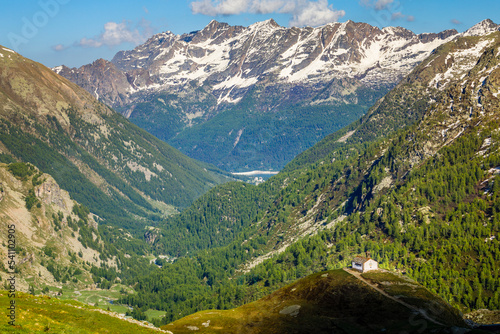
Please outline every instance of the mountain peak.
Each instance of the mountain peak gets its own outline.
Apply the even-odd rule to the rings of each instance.
[[[489,34],[494,32],[500,30],[500,25],[499,25],[495,23],[490,19],[485,19],[467,30],[463,34],[463,36],[476,36]]]
[[[210,23],[201,31],[206,30],[212,30],[217,29],[224,26],[228,26],[228,23],[218,21],[214,19],[210,21]]]
[[[228,23],[220,22],[214,19],[215,20],[210,21],[210,23],[198,33],[202,34],[200,35],[206,37],[211,36],[216,33],[216,32],[222,28],[226,28],[230,26],[229,25]]]
[[[212,19],[207,26],[208,27],[215,26],[220,24],[220,22],[214,19]]]
[[[274,29],[282,27],[272,18],[264,21],[257,22],[249,26],[250,29],[255,28],[259,29],[264,28],[269,28]]]
[[[271,18],[272,19],[269,19],[263,22],[267,22],[265,23],[274,27],[280,27],[280,26],[275,20]]]
[[[110,63],[111,62],[102,58],[100,58],[96,60],[93,63],[93,65],[102,66],[104,66]]]

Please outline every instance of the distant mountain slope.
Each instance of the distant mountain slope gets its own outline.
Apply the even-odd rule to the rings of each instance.
[[[473,34],[481,32],[489,32],[490,22],[485,21],[473,27],[461,37],[436,49],[429,57],[404,79],[390,92],[373,106],[366,115],[356,122],[341,130],[326,137],[312,148],[302,153],[286,167],[287,171],[321,160],[337,148],[344,147],[349,144],[369,142],[412,124],[421,119],[433,105],[443,104],[444,92],[452,82],[455,86],[460,78],[465,78],[469,75],[468,71],[474,67],[488,47],[494,44],[495,34],[492,38],[480,37]],[[476,94],[482,94],[483,90],[479,88]],[[478,104],[472,104],[473,110]],[[453,99],[450,106],[453,110]],[[497,97],[493,92],[493,97]]]
[[[433,34],[417,34],[399,27],[377,28],[364,23],[347,22],[329,24],[316,28],[283,28],[270,19],[247,27],[233,26],[213,21],[202,30],[178,36],[169,32],[158,34],[133,50],[120,52],[110,61],[100,60],[80,68],[55,67],[55,71],[85,88],[96,97],[114,107],[144,129],[178,148],[189,156],[209,162],[230,171],[240,171],[256,169],[280,169],[296,155],[313,145],[326,135],[339,129],[355,120],[437,47],[460,35],[454,30]],[[467,31],[464,35],[477,35],[498,30],[498,25],[486,20]]]
[[[63,78],[42,65],[29,60],[8,49],[0,47],[0,148],[1,152],[22,161],[31,163],[52,176],[63,189],[67,190],[72,198],[89,207],[92,212],[108,222],[131,228],[145,223],[145,219],[152,218],[175,207],[185,207],[212,186],[227,179],[217,169],[191,159],[134,125],[95,99],[83,89]]]
[[[344,210],[351,211],[352,207],[339,209],[338,205],[350,203],[354,184],[363,180],[365,191],[362,198],[371,196],[367,191],[390,174],[369,165],[378,162],[394,140],[400,146],[397,159],[403,164],[391,176],[390,183],[380,189],[394,185],[414,167],[436,154],[439,149],[449,145],[477,120],[484,119],[477,125],[488,124],[493,121],[498,101],[496,87],[496,60],[486,55],[493,54],[499,32],[490,35],[462,37],[439,48],[395,88],[369,110],[366,116],[343,129],[326,137],[312,148],[304,152],[287,165],[281,173],[259,187],[260,191],[250,188],[243,192],[235,187],[231,196],[218,199],[225,202],[220,212],[210,211],[207,221],[217,225],[208,227],[215,230],[219,227],[229,228],[233,224],[223,217],[230,216],[235,222],[240,219],[231,204],[247,198],[255,200],[267,197],[266,204],[268,208],[260,208],[261,214],[267,211],[266,217],[255,217],[235,229],[248,228],[256,221],[264,226],[275,225],[286,235],[295,240],[297,231],[280,225],[286,220],[311,232],[325,223],[327,217],[329,223]],[[395,135],[412,125],[417,127],[414,134],[405,134],[412,140],[405,141],[406,137],[394,139]],[[197,214],[212,202],[207,194],[198,201]],[[184,213],[183,221],[191,221],[192,212],[188,210]],[[203,238],[203,234],[196,233],[196,238]],[[316,224],[306,224],[312,218]],[[356,163],[363,167],[351,167]],[[241,206],[243,212],[249,206]],[[187,248],[196,247],[194,242]],[[168,242],[172,247],[177,242]],[[351,175],[344,175],[353,171],[357,171]],[[339,210],[335,216],[330,213]],[[444,82],[436,82],[445,77]],[[464,99],[460,94],[466,94]]]
[[[428,291],[417,283],[388,272],[382,272],[363,274],[373,284],[388,290],[399,290],[401,294],[392,299],[369,286],[343,270],[336,270],[314,274],[285,287],[255,302],[228,311],[203,311],[178,320],[161,328],[177,333],[190,333],[194,330],[200,333],[320,333],[416,333],[422,331],[437,333],[449,333],[452,327],[463,328],[467,327],[461,318],[458,311],[452,308],[443,300]],[[397,301],[409,300],[414,309],[401,305]],[[420,313],[414,311],[418,308]]]

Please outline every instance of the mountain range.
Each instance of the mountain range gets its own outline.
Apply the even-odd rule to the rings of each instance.
[[[379,28],[357,22],[334,23],[316,28],[285,28],[270,20],[244,27],[213,21],[202,30],[180,35],[167,32],[155,35],[133,50],[118,52],[111,61],[101,59],[79,68],[55,67],[54,71],[83,87],[97,98],[116,109],[136,124],[193,158],[212,163],[228,171],[244,171],[256,169],[279,170],[295,156],[316,143],[322,138],[359,118],[373,104],[440,45],[460,36],[478,35],[498,30],[499,26],[487,19],[461,34],[454,30],[419,35],[400,27]]]
[[[19,255],[24,256],[16,272],[32,293],[92,294],[99,307],[122,307],[136,319],[148,319],[168,332],[218,332],[250,326],[253,332],[374,332],[466,332],[460,312],[500,309],[500,132],[500,34],[498,26],[487,20],[468,30],[435,47],[357,120],[330,134],[289,162],[278,175],[257,186],[241,182],[229,182],[226,174],[211,165],[193,160],[136,126],[91,96],[88,92],[46,68],[0,46],[0,162],[0,212],[4,225],[14,222],[19,228]],[[38,318],[57,328],[84,327],[89,332],[106,326],[106,321],[85,311],[74,317],[67,305],[20,296],[20,313],[25,327],[12,330],[43,330]],[[349,267],[352,257],[361,255],[373,257],[383,268],[396,274],[381,271],[356,278],[340,268]],[[258,83],[233,107],[243,111],[254,102],[248,95],[260,90]],[[233,115],[230,106],[218,115]],[[6,278],[5,262],[0,277]],[[171,215],[176,208],[184,208],[180,213]],[[80,326],[81,317],[91,319]],[[264,24],[279,29],[271,21]],[[153,310],[162,316],[149,316]]]

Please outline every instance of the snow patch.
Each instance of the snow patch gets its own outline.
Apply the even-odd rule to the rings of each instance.
[[[58,74],[62,71],[63,67],[64,66],[57,66],[51,69],[56,73],[57,74]]]
[[[239,142],[242,134],[244,130],[245,129],[240,129],[238,132],[237,136],[233,145],[233,147],[234,149]]]
[[[485,39],[479,42],[473,47],[463,50],[459,50],[448,55],[449,56],[453,57],[454,61],[448,69],[443,73],[437,73],[435,77],[429,82],[429,87],[434,87],[443,90],[452,79],[463,75],[463,74],[468,72],[476,65],[477,61],[487,47],[491,45],[493,41]]]
[[[220,83],[215,85],[213,88],[216,90],[218,90],[226,88],[231,88],[235,87],[242,88],[248,87],[257,83],[258,79],[255,77],[247,78],[243,78],[240,76],[235,76],[233,77],[229,77],[224,81]]]
[[[234,99],[229,96],[234,88],[234,87],[229,90],[224,96],[224,92],[221,93],[217,101],[217,105],[218,105],[224,102],[231,104],[234,104],[240,102],[243,97],[238,98]]]

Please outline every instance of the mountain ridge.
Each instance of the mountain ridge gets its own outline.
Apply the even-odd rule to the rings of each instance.
[[[167,32],[154,35],[134,50],[118,52],[111,62],[101,60],[77,69],[60,66],[53,70],[78,84],[146,130],[192,157],[212,163],[226,170],[239,172],[258,169],[279,170],[296,155],[319,141],[322,137],[343,127],[361,115],[438,46],[461,35],[455,29],[436,33],[417,34],[400,27],[380,28],[357,22],[332,23],[316,28],[283,28],[271,20],[256,23],[248,27],[233,26],[213,20],[202,30],[180,35]],[[498,25],[486,20],[463,33],[467,35],[479,34],[498,29]],[[307,125],[295,124],[294,117],[307,120]],[[352,118],[347,119],[342,114],[347,108]],[[292,127],[298,127],[302,136],[293,133]],[[261,126],[273,123],[274,130]],[[98,73],[111,73],[105,77]]]
[[[227,179],[227,175],[207,164],[192,160],[131,123],[108,107],[97,101],[86,91],[40,64],[0,47],[1,76],[0,83],[2,106],[0,112],[1,126],[0,137],[2,152],[22,161],[31,163],[55,178],[59,184],[81,203],[87,206],[101,217],[114,211],[117,215],[118,208],[103,210],[104,198],[127,202],[127,209],[144,217],[160,214],[154,206],[185,206],[215,184]],[[174,193],[175,188],[185,190],[181,193]],[[92,196],[81,189],[94,192]]]

